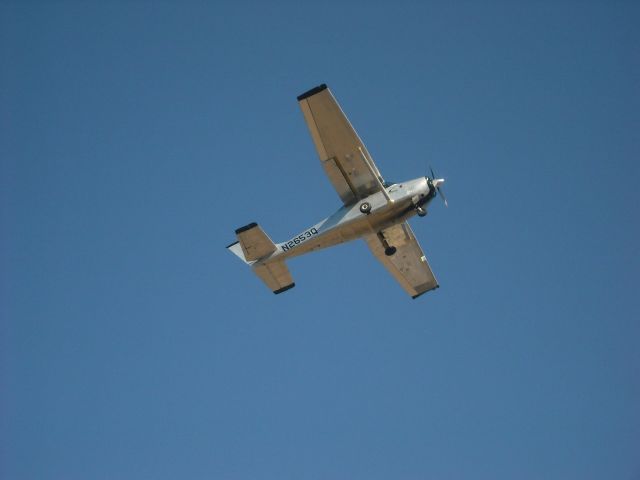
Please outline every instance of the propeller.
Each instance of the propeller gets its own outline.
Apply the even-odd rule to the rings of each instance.
[[[440,187],[445,181],[445,179],[437,179],[434,172],[432,167],[430,167],[432,182],[437,191],[437,192],[442,199],[445,205],[445,207],[448,207],[448,203],[442,189]]]

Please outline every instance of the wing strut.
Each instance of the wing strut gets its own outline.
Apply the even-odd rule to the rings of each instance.
[[[378,184],[380,189],[387,200],[387,202],[392,202],[390,197],[380,178],[376,173],[373,168],[369,160],[363,151],[362,147],[358,146],[358,149],[362,157],[365,164],[372,176]]]

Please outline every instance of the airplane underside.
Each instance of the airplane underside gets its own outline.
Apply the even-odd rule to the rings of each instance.
[[[325,172],[343,202],[343,206],[330,216],[283,243],[274,243],[255,222],[236,230],[237,241],[226,247],[249,266],[276,295],[290,289],[295,285],[285,262],[287,259],[357,239],[362,238],[374,255],[385,267],[405,291],[415,298],[439,286],[407,220],[415,215],[426,216],[428,203],[438,194],[446,201],[440,187],[445,179],[437,179],[432,171],[430,177],[420,177],[403,183],[393,184],[384,181],[372,158],[326,85],[320,85],[299,96],[298,100]]]

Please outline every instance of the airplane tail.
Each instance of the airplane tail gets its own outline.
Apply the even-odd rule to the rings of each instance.
[[[276,294],[281,293],[294,287],[295,286],[290,273],[283,259],[261,262],[259,260],[268,256],[276,251],[277,247],[264,231],[255,223],[251,223],[236,230],[236,234],[238,241],[226,247],[248,265],[252,266],[253,271],[266,285],[270,289]]]

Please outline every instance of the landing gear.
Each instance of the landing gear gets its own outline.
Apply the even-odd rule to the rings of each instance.
[[[371,213],[371,207],[370,203],[366,202],[363,202],[360,206],[360,212],[367,215]]]
[[[423,207],[419,206],[417,207],[416,208],[418,216],[423,217],[427,215],[427,212]]]
[[[397,250],[396,247],[389,245],[382,232],[378,232],[377,235],[384,248],[384,252],[386,256],[391,256],[395,254]]]

